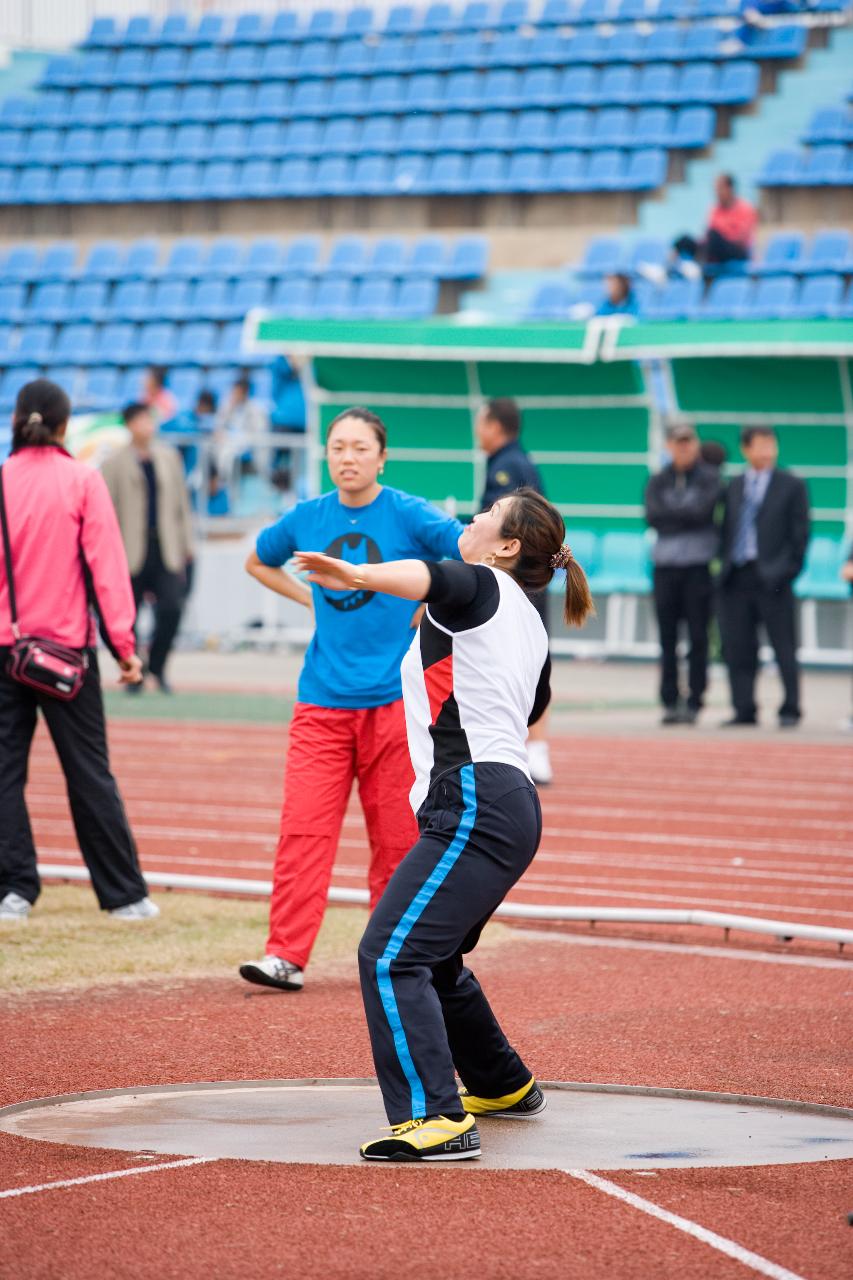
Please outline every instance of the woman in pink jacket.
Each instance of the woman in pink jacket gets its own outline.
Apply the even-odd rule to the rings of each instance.
[[[14,413],[12,451],[2,473],[20,635],[37,637],[88,653],[88,668],[82,688],[73,700],[65,702],[13,680],[6,669],[14,639],[5,558],[0,554],[0,894],[0,920],[25,920],[40,891],[34,844],[24,797],[29,753],[39,708],[44,716],[64,772],[77,836],[101,908],[126,921],[159,915],[158,908],[149,900],[123,804],[109,765],[103,704],[95,648],[93,605],[99,614],[103,637],[119,663],[122,683],[137,683],[142,672],[133,634],[135,609],[123,543],[106,485],[99,473],[74,460],[62,447],[71,408],[66,392],[52,382],[40,378],[21,388]],[[84,577],[84,559],[91,579],[89,590]]]

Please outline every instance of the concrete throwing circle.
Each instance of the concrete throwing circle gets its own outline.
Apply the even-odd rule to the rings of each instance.
[[[560,1169],[568,1166],[604,1170],[668,1167],[711,1167],[780,1164],[853,1158],[853,1110],[733,1095],[544,1081],[549,1110],[528,1122],[485,1118],[480,1123],[483,1157],[467,1167]],[[360,1163],[358,1144],[379,1134],[386,1122],[376,1081],[318,1079],[205,1083],[92,1092],[23,1102],[0,1110],[0,1130],[23,1137],[74,1145],[150,1153],[295,1163],[346,1165]]]

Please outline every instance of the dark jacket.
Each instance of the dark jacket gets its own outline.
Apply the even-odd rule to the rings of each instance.
[[[756,525],[758,555],[757,568],[762,584],[770,590],[776,590],[796,579],[803,567],[809,538],[810,524],[809,501],[806,485],[800,478],[788,471],[776,469],[770,479],[764,499],[758,511]],[[724,586],[733,569],[732,554],[738,518],[744,494],[745,477],[741,474],[731,482],[726,494],[722,530],[720,581]]]
[[[510,441],[488,458],[486,480],[481,502],[481,510],[487,511],[501,497],[523,486],[530,486],[540,493],[544,493],[541,477],[535,465],[517,441]]]
[[[708,564],[717,553],[718,533],[714,518],[716,509],[723,495],[723,487],[718,468],[699,460],[688,471],[679,472],[670,464],[649,479],[645,493],[646,523],[658,533],[654,555],[655,563],[672,565]]]

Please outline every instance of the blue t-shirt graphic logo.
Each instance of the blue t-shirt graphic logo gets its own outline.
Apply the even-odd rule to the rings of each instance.
[[[316,627],[299,681],[299,701],[329,708],[367,708],[386,704],[401,698],[400,663],[413,638],[412,621],[416,603],[377,592],[360,590],[329,591],[312,584]],[[372,503],[358,508],[343,506],[336,491],[298,504],[258,536],[256,548],[260,561],[269,566],[284,566],[296,550],[315,551],[324,548],[327,555],[355,564],[411,559],[440,560],[447,558],[459,559],[458,542],[463,526],[422,499],[384,485]]]
[[[367,535],[359,533],[348,533],[333,540],[325,549],[325,555],[357,565],[367,563],[381,563],[383,559],[380,549],[374,540]],[[349,613],[361,608],[374,598],[375,592],[358,589],[351,591],[335,591],[322,589],[323,598],[334,608],[340,611]]]

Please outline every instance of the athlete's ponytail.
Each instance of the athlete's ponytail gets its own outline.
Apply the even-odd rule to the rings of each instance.
[[[521,545],[520,555],[510,571],[525,590],[533,595],[546,589],[557,569],[564,569],[566,584],[564,618],[569,625],[581,626],[595,611],[589,585],[583,569],[564,542],[565,529],[562,517],[556,508],[532,488],[524,487],[515,492],[504,506],[501,538],[518,539]]]

